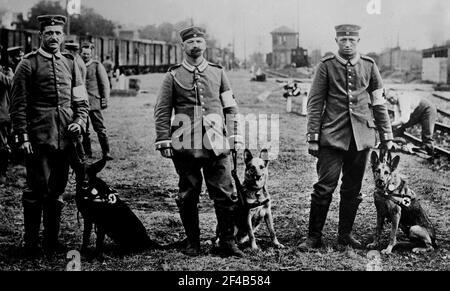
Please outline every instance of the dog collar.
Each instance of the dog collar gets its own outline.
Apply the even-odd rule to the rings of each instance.
[[[403,194],[403,192],[406,182],[402,178],[402,180],[399,186],[393,189],[392,190],[389,184],[388,189],[387,188],[384,193],[388,195],[383,195],[384,198],[389,200],[402,207],[408,207],[411,205],[412,197],[409,195]],[[399,194],[394,193],[397,189]],[[398,201],[397,198],[401,198]]]

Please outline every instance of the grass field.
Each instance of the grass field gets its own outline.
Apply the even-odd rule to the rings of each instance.
[[[250,77],[244,70],[228,73],[242,113],[278,114],[280,129],[278,156],[270,163],[269,189],[273,198],[273,208],[275,228],[280,241],[286,248],[279,250],[271,247],[269,235],[265,227],[261,227],[256,236],[261,250],[253,251],[248,248],[244,249],[245,258],[223,258],[210,254],[211,240],[215,234],[216,220],[212,203],[204,192],[200,200],[201,247],[203,254],[194,258],[186,256],[177,250],[151,250],[137,254],[123,256],[118,254],[113,243],[108,239],[105,262],[82,258],[82,270],[214,270],[270,270],[274,271],[293,270],[365,270],[368,263],[367,250],[352,250],[340,251],[336,249],[339,193],[335,193],[324,230],[324,239],[327,246],[311,253],[300,253],[296,246],[306,237],[309,212],[310,194],[317,177],[315,173],[315,159],[307,154],[305,137],[306,129],[306,118],[295,113],[285,114],[285,100],[278,85],[271,79],[264,83],[249,81]],[[112,97],[108,108],[104,113],[112,148],[112,153],[115,158],[99,175],[119,192],[121,198],[126,201],[142,221],[153,239],[163,244],[170,243],[185,237],[174,199],[177,192],[177,176],[171,161],[160,157],[153,144],[155,136],[153,113],[157,92],[162,80],[163,74],[140,75],[141,88],[150,92],[136,97]],[[421,157],[400,154],[401,160],[399,168],[407,176],[411,186],[418,193],[436,228],[439,249],[429,254],[417,255],[407,250],[397,250],[390,256],[382,256],[382,270],[450,270],[450,223],[448,219],[450,212],[450,184],[447,172],[434,172]],[[21,256],[23,221],[21,202],[21,190],[25,183],[23,169],[15,167],[8,172],[8,185],[0,187],[0,270],[64,270],[67,263],[64,254],[50,261],[44,258],[33,261],[23,260]],[[366,244],[370,242],[376,222],[376,214],[372,196],[374,189],[372,175],[367,167],[362,190],[364,199],[359,208],[354,228],[354,234]],[[61,238],[71,249],[79,249],[81,244],[82,225],[77,220],[72,177],[65,196],[66,205],[63,211]],[[264,101],[258,100],[257,95],[268,90],[272,92]],[[386,225],[381,245],[387,245],[389,229]],[[239,171],[242,176],[243,160],[239,157]],[[94,150],[100,157],[100,148],[95,141]]]

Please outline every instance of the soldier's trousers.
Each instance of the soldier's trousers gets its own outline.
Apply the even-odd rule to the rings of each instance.
[[[103,153],[109,153],[110,149],[109,148],[109,144],[105,125],[104,124],[104,119],[100,109],[96,110],[90,110],[89,113],[89,117],[86,126],[86,131],[83,137],[85,140],[90,142],[90,138],[89,137],[90,133],[89,128],[91,123],[94,130],[97,134],[99,142],[100,145]],[[88,154],[90,154],[89,149],[85,149]]]
[[[44,239],[48,247],[54,245],[58,237],[61,212],[63,205],[60,197],[64,192],[68,181],[69,167],[69,157],[66,151],[51,149],[45,146],[33,146],[34,153],[26,157],[27,183],[28,188],[24,190],[22,201],[24,209],[24,219],[25,235],[24,233],[25,246],[32,248],[37,247],[41,218],[43,214],[44,232]]]
[[[227,204],[232,202],[232,197],[234,189],[232,184],[230,160],[228,156],[223,156],[207,158],[196,158],[189,156],[176,155],[173,159],[174,164],[179,177],[179,193],[177,199],[177,203],[186,204],[195,204],[199,202],[199,196],[201,192],[203,176],[204,177],[210,199],[214,200],[215,204]]]
[[[370,149],[357,151],[354,138],[352,138],[349,150],[345,151],[327,147],[321,147],[320,150],[317,164],[318,182],[313,185],[314,190],[311,196],[312,202],[322,205],[329,205],[332,199],[332,195],[338,183],[342,171],[342,182],[340,190],[341,200],[349,203],[361,201],[362,199],[360,192]]]
[[[401,132],[408,128],[413,126],[416,124],[421,124],[422,131],[421,136],[422,134],[422,140],[424,144],[433,144],[433,139],[434,127],[436,122],[437,114],[437,110],[435,106],[431,102],[426,99],[422,99],[417,108],[413,112],[410,116],[410,120],[400,128]]]

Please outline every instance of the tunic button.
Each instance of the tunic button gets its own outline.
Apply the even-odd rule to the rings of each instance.
[[[349,95],[349,98],[353,98],[353,96],[351,95]]]
[[[202,111],[205,112],[207,110],[204,108],[202,108]]]
[[[200,98],[204,98],[204,96],[202,95],[200,95]]]
[[[353,76],[349,75],[349,79],[353,78],[351,77]]]

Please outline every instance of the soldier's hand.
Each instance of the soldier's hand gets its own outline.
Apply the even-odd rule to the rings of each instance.
[[[81,126],[79,124],[75,123],[71,123],[68,127],[69,133],[70,131],[73,135],[77,136],[81,134]]]
[[[33,150],[32,146],[30,142],[27,141],[23,143],[22,144],[19,148],[19,150],[23,151],[25,154],[29,155],[33,154]]]
[[[316,157],[318,157],[319,153],[319,143],[317,142],[309,142],[308,145],[308,153],[313,156]]]
[[[108,107],[107,100],[106,98],[101,98],[101,109],[106,109]]]
[[[164,148],[159,150],[161,154],[164,158],[173,158],[173,152],[172,148],[168,147],[166,148]]]
[[[387,150],[392,150],[394,149],[394,145],[393,141],[389,140],[390,141],[386,141],[383,145]]]

